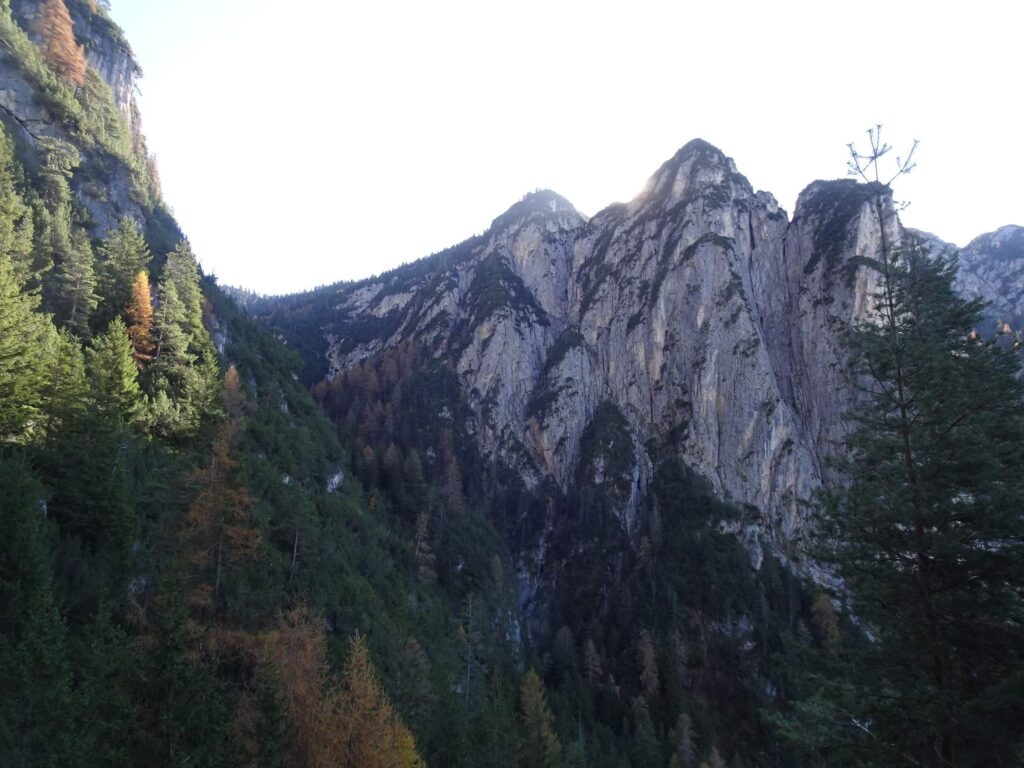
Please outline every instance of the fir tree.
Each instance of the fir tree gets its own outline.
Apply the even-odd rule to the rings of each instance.
[[[72,733],[66,721],[72,714],[71,672],[66,653],[66,629],[59,611],[53,583],[52,524],[46,519],[43,490],[34,480],[26,464],[16,461],[0,461],[0,487],[4,490],[0,503],[0,528],[4,533],[0,540],[0,754],[5,764],[18,765],[61,766],[71,757]]]
[[[53,327],[47,317],[36,312],[39,302],[38,297],[23,292],[10,259],[0,255],[0,441],[22,441],[27,438],[33,425],[38,423],[48,373],[46,353],[54,337]]]
[[[0,258],[10,258],[22,283],[27,275],[33,247],[34,224],[31,209],[19,191],[22,174],[21,169],[15,160],[13,142],[0,125]]]
[[[142,406],[142,395],[137,380],[137,368],[132,355],[133,351],[127,330],[119,316],[112,321],[104,333],[94,338],[87,352],[87,366],[91,387],[92,405],[95,413],[114,428],[119,428],[133,423],[139,418]]]
[[[53,292],[55,296],[53,303],[56,314],[56,319],[72,332],[84,339],[88,339],[90,332],[89,320],[98,303],[98,298],[95,292],[97,284],[93,266],[94,258],[87,234],[82,230],[75,230],[71,237],[69,248],[63,260],[55,269]]]
[[[851,418],[847,457],[841,464],[850,485],[822,496],[821,531],[830,548],[819,553],[832,562],[852,596],[852,610],[871,638],[853,647],[824,651],[817,693],[801,703],[787,733],[819,759],[832,764],[911,764],[940,767],[1014,763],[1024,747],[1018,719],[1024,710],[1024,520],[1019,509],[1024,493],[1024,395],[1016,346],[978,337],[982,304],[962,298],[955,292],[956,262],[897,240],[888,187],[875,176],[873,204],[882,245],[868,260],[879,276],[872,314],[852,329],[848,341],[862,402]],[[853,155],[856,167],[874,169],[888,149],[873,130],[870,156]]]
[[[145,269],[150,260],[149,249],[135,221],[129,217],[125,217],[120,222],[117,228],[111,231],[101,245],[101,253],[103,260],[100,265],[99,282],[99,293],[102,300],[100,318],[100,323],[106,323],[125,312],[131,299],[133,285],[138,274]]]

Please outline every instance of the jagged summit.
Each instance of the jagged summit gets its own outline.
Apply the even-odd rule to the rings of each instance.
[[[711,190],[730,195],[734,193],[753,194],[753,189],[748,180],[738,172],[734,161],[719,149],[705,140],[697,138],[688,142],[682,147],[651,176],[640,195],[629,205],[633,210],[650,206],[671,207],[694,197],[702,191]]]
[[[551,190],[541,189],[529,193],[499,216],[494,219],[491,225],[491,231],[501,230],[530,219],[564,219],[568,217],[569,221],[577,220],[581,223],[585,220],[572,203],[562,196]]]

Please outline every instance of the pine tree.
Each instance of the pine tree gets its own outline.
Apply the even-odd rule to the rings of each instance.
[[[133,284],[131,299],[127,309],[128,325],[128,333],[133,347],[133,357],[140,370],[153,359],[155,348],[152,336],[153,312],[148,275],[143,271],[138,273]]]
[[[183,330],[192,340],[198,338],[204,331],[202,320],[202,295],[199,283],[199,275],[197,262],[188,242],[183,240],[168,256],[162,273],[162,280],[165,285],[173,285],[177,299],[182,303],[177,321]]]
[[[26,278],[33,247],[34,225],[31,208],[27,205],[19,190],[22,174],[20,167],[15,159],[13,143],[5,130],[0,125],[0,258],[10,258],[21,283]]]
[[[95,337],[87,351],[87,366],[91,388],[93,412],[114,429],[133,424],[139,418],[142,407],[142,395],[137,380],[137,371],[127,330],[119,316],[112,321],[104,333]]]
[[[907,764],[949,766],[1014,764],[1024,744],[1018,721],[1024,706],[1024,529],[1019,503],[1024,496],[1024,396],[1016,347],[977,336],[983,305],[961,298],[954,289],[956,262],[899,240],[889,202],[890,189],[874,177],[872,205],[881,235],[880,249],[867,260],[878,273],[873,313],[851,330],[848,341],[862,402],[852,414],[844,470],[849,486],[822,496],[820,520],[826,548],[818,554],[832,562],[851,595],[851,609],[871,638],[852,647],[824,651],[817,692],[797,706],[799,724],[788,731],[829,764]],[[888,148],[872,130],[872,151],[866,158],[853,153],[856,167],[875,169]]]
[[[55,295],[53,303],[56,313],[56,319],[72,332],[84,339],[88,339],[90,332],[90,318],[98,303],[98,298],[95,292],[97,284],[93,266],[94,258],[87,234],[79,228],[71,236],[70,245],[65,257],[55,270],[53,291]]]
[[[553,728],[552,717],[547,703],[543,684],[535,671],[531,669],[524,678],[520,693],[521,729],[522,733],[520,759],[521,768],[555,768],[558,764],[561,752],[561,745]]]
[[[29,437],[33,425],[38,424],[48,373],[46,352],[54,337],[54,330],[48,318],[36,312],[39,302],[37,295],[23,293],[10,258],[0,255],[0,442],[23,441]]]
[[[4,764],[21,765],[60,766],[71,756],[73,734],[66,721],[73,713],[71,674],[66,648],[66,629],[58,608],[53,575],[52,524],[45,517],[43,488],[34,480],[26,463],[16,461],[0,461],[0,488],[4,489],[0,503],[0,629],[0,754]]]
[[[103,260],[100,265],[99,280],[99,293],[102,301],[99,319],[100,323],[107,323],[116,316],[121,316],[126,310],[131,299],[133,285],[139,272],[144,271],[150,260],[149,249],[135,221],[129,217],[125,217],[120,222],[117,228],[111,231],[101,245],[101,253]]]
[[[47,60],[56,71],[76,86],[84,85],[87,68],[83,47],[75,41],[72,21],[64,0],[46,0],[39,10],[36,22],[36,28],[42,39],[42,49]]]

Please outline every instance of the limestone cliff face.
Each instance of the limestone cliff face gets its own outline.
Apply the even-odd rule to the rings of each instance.
[[[842,414],[848,406],[839,338],[843,326],[866,312],[873,289],[872,273],[856,257],[878,252],[880,235],[871,188],[851,182],[814,182],[801,196],[792,222],[770,194],[754,191],[729,158],[704,141],[693,141],[659,169],[635,201],[611,206],[588,220],[551,191],[531,194],[495,221],[488,232],[443,253],[375,279],[334,288],[336,310],[323,323],[334,372],[405,339],[417,339],[453,362],[476,418],[471,430],[486,458],[517,470],[529,487],[552,481],[566,489],[583,471],[601,474],[604,465],[580,467],[581,443],[591,421],[610,409],[621,416],[627,435],[614,449],[629,456],[632,470],[616,480],[618,514],[626,530],[632,529],[655,465],[672,453],[710,480],[718,492],[749,512],[741,530],[756,560],[763,539],[785,546],[800,535],[807,497],[827,478],[826,459],[842,435]],[[899,223],[891,218],[889,237],[898,237]]]
[[[83,142],[80,136],[70,134],[68,126],[75,123],[46,97],[46,92],[9,46],[0,46],[0,118],[16,141],[23,161],[32,168],[39,160],[38,146],[40,139],[60,139],[76,146],[81,153],[83,165],[101,168],[109,183],[102,189],[87,180],[88,174],[77,174],[72,183],[73,190],[92,220],[92,232],[101,236],[125,215],[139,221],[145,220],[144,203],[130,164],[139,162],[138,158],[127,158],[126,152],[146,157],[135,93],[136,81],[141,71],[121,31],[98,6],[87,0],[65,0],[72,19],[77,42],[84,47],[88,64],[112,90],[115,104],[126,124],[129,147],[116,154],[94,143]],[[13,0],[10,8],[11,20],[31,39],[37,41],[36,19],[43,0]]]
[[[122,32],[97,5],[89,0],[65,0],[73,21],[76,40],[84,46],[87,63],[96,70],[113,91],[116,103],[131,127],[139,117],[134,97],[137,78],[142,72]],[[44,0],[14,0],[11,4],[13,16],[20,26],[35,38],[35,20]]]
[[[1024,226],[1005,226],[994,232],[979,236],[960,251],[960,288],[969,295],[979,296],[991,303],[990,312],[999,323],[1010,323],[1014,331],[1019,330],[1024,317]]]
[[[770,194],[755,191],[725,154],[699,139],[686,145],[656,172],[636,200],[611,206],[587,220],[554,192],[534,192],[497,219],[487,232],[442,253],[370,280],[326,289],[331,309],[316,316],[334,373],[405,339],[423,344],[454,366],[474,417],[468,429],[486,459],[513,470],[528,487],[570,489],[584,481],[611,501],[624,532],[634,531],[656,465],[674,455],[709,480],[718,493],[746,512],[736,529],[756,561],[765,541],[784,553],[801,542],[808,501],[816,488],[835,480],[828,460],[844,439],[844,415],[853,404],[841,340],[844,329],[869,312],[876,286],[875,273],[865,260],[881,253],[883,235],[874,202],[881,193],[886,242],[895,243],[906,237],[884,189],[845,180],[813,183],[803,190],[791,220]],[[975,241],[964,251],[960,290],[995,302],[1007,317],[1021,316],[1024,229],[1009,227]],[[311,300],[292,296],[290,309],[313,313]],[[594,435],[605,444],[595,453]]]
[[[1018,335],[1024,325],[1024,227],[1009,225],[977,237],[961,250],[933,234],[916,230],[907,230],[932,254],[958,254],[959,264],[957,287],[963,295],[980,298],[988,304],[985,325],[981,330],[986,334],[996,331],[1005,331],[1007,326]]]

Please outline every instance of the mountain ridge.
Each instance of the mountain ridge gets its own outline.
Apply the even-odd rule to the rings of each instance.
[[[336,308],[320,316],[328,375],[335,375],[403,340],[414,339],[453,363],[476,415],[475,433],[487,460],[510,464],[530,487],[538,488],[548,476],[566,490],[578,470],[580,437],[602,402],[614,402],[628,421],[634,444],[634,489],[621,512],[626,528],[634,527],[655,464],[643,445],[676,441],[675,450],[725,497],[767,516],[747,528],[747,540],[756,561],[762,539],[787,547],[801,539],[804,502],[829,476],[829,457],[842,432],[841,328],[867,311],[874,278],[857,257],[877,247],[879,231],[864,207],[875,188],[847,179],[813,181],[802,191],[791,219],[770,193],[755,191],[726,154],[701,138],[686,143],[651,175],[643,191],[627,203],[612,204],[585,220],[566,199],[549,190],[532,192],[495,219],[490,229],[447,252],[456,258],[420,260],[375,278],[320,289],[320,297],[334,296]],[[274,299],[254,311],[273,327]],[[723,407],[742,427],[715,416]]]

